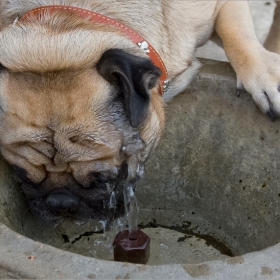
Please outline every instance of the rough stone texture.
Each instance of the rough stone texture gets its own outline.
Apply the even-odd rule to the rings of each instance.
[[[212,260],[218,260],[228,258],[227,252],[223,251],[219,244],[211,244],[211,242],[200,237],[189,234],[187,234],[174,230],[158,227],[156,228],[146,228],[142,230],[151,238],[150,258],[147,264],[150,265],[174,264],[183,263],[193,264],[200,263]]]
[[[125,263],[104,261],[78,255],[59,250],[53,247],[36,242],[15,233],[2,224],[0,227],[0,246],[1,250],[0,259],[1,271],[0,278],[25,279],[118,279],[185,279],[232,279],[279,279],[280,259],[280,245],[278,244],[265,250],[255,253],[247,254],[242,257],[244,261],[230,262],[226,260],[214,261],[198,264],[181,264],[156,266],[136,265]]]
[[[140,220],[144,223],[151,218],[151,208],[154,212],[153,217],[157,224],[164,225],[185,226],[198,232],[214,236],[228,244],[236,254],[241,254],[262,249],[277,243],[280,239],[279,224],[280,220],[279,213],[280,192],[279,181],[280,158],[279,139],[280,128],[279,121],[271,122],[268,117],[259,112],[252,100],[250,95],[244,92],[238,99],[235,93],[235,75],[228,63],[219,63],[212,61],[206,61],[203,66],[200,73],[186,91],[175,98],[167,109],[167,122],[165,134],[153,157],[147,164],[147,176],[137,194],[143,216]],[[146,208],[148,216],[144,216]]]
[[[133,279],[183,279],[280,279],[280,253],[279,206],[280,194],[279,179],[280,151],[278,147],[279,139],[279,120],[273,123],[258,111],[248,94],[244,92],[238,99],[235,94],[235,75],[228,64],[204,60],[201,70],[188,90],[176,97],[167,107],[167,123],[165,135],[155,153],[148,163],[146,177],[137,191],[137,196],[140,203],[140,222],[157,224],[165,226],[176,226],[216,237],[231,247],[233,251],[243,256],[195,264],[183,264],[156,266],[136,265],[98,260],[63,251],[27,238],[8,228],[21,232],[35,239],[43,239],[43,231],[46,237],[49,233],[38,227],[28,230],[27,224],[33,225],[22,195],[10,177],[9,168],[1,160],[0,219],[0,265],[0,278],[28,278]],[[69,228],[74,232],[79,229]],[[261,251],[245,254],[257,250]]]
[[[25,198],[21,192],[19,187],[14,181],[11,175],[11,169],[0,155],[0,173],[1,171],[0,180],[0,222],[1,222],[13,229],[18,230],[22,227],[21,223],[24,219],[28,207]]]

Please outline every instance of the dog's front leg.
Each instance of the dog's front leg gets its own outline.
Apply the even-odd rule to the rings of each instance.
[[[227,1],[221,8],[217,16],[215,28],[217,33],[221,37],[226,54],[237,75],[237,89],[243,88],[251,94],[255,102],[262,111],[268,114],[273,121],[280,113],[280,55],[265,50],[256,37],[247,1]]]

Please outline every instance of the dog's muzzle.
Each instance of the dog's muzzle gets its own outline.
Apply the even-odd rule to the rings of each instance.
[[[98,190],[94,195],[89,194],[87,198],[82,194],[74,193],[66,189],[61,189],[58,191],[54,191],[44,196],[40,196],[32,198],[29,198],[30,209],[39,220],[49,223],[57,223],[65,219],[67,219],[81,223],[86,222],[92,219],[100,221],[111,219],[111,220],[124,215],[123,186],[119,186],[118,190],[113,191],[99,194]],[[112,208],[112,197],[114,197],[114,204]],[[91,191],[92,194],[95,191]]]
[[[125,211],[124,206],[123,190],[127,183],[127,173],[128,167],[126,163],[120,167],[117,175],[106,176],[102,175],[99,176],[95,175],[92,184],[88,187],[81,187],[72,179],[72,183],[67,185],[62,188],[54,188],[48,191],[44,190],[43,186],[36,186],[30,182],[23,182],[21,186],[29,201],[31,211],[41,220],[51,223],[56,223],[64,219],[69,219],[75,222],[85,222],[93,219],[101,221],[102,220],[114,219],[124,215]]]

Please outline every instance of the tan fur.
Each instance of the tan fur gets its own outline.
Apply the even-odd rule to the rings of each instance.
[[[120,1],[20,0],[2,0],[0,4],[0,62],[9,69],[0,75],[0,141],[2,154],[11,164],[23,167],[27,172],[28,178],[40,185],[45,194],[53,188],[63,188],[68,184],[73,184],[73,179],[84,187],[89,187],[91,172],[114,173],[125,157],[129,165],[129,178],[136,177],[139,167],[134,161],[145,162],[152,149],[156,146],[164,127],[164,102],[155,88],[150,91],[151,100],[145,122],[137,129],[131,127],[123,114],[114,105],[113,87],[98,73],[95,67],[103,53],[110,48],[118,48],[136,56],[146,57],[145,53],[118,31],[105,25],[93,24],[77,17],[62,13],[58,15],[47,15],[40,21],[17,22],[16,19],[31,9],[43,5],[60,4],[71,5],[88,9],[104,14],[122,22],[139,32],[158,52],[165,63],[169,74],[170,85],[163,99],[168,100],[186,88],[199,66],[194,56],[195,49],[203,44],[216,32],[237,75],[239,88],[246,88],[262,111],[276,116],[280,116],[280,94],[277,89],[280,84],[280,56],[266,51],[256,39],[247,1]],[[125,150],[136,133],[140,133],[144,146],[140,142],[133,148]]]
[[[245,1],[228,1],[221,9],[216,20],[216,30],[221,38],[227,55],[229,60],[237,74],[237,87],[246,89],[252,96],[260,110],[268,114],[274,118],[280,115],[280,96],[279,92],[280,76],[280,56],[274,53],[271,53],[264,49],[257,39],[253,27],[253,23],[249,13],[248,3]]]
[[[0,59],[2,64],[13,71],[31,71],[44,72],[67,69],[76,69],[82,67],[90,67],[99,60],[104,50],[111,48],[134,48],[134,44],[129,39],[119,32],[115,32],[115,29],[101,25],[94,25],[89,22],[82,21],[77,17],[65,14],[59,17],[45,17],[45,24],[35,25],[29,22],[19,23],[3,31],[1,38],[3,45],[9,45],[9,48],[1,48],[0,53]],[[28,32],[31,27],[34,32]],[[9,38],[17,38],[12,40]],[[39,42],[43,42],[44,46]],[[106,40],[103,39],[106,35]]]
[[[87,185],[86,175],[91,171],[100,172],[114,168],[122,163],[119,152],[123,142],[123,134],[121,130],[100,121],[105,114],[111,88],[103,79],[99,82],[100,76],[93,68],[99,60],[104,51],[110,48],[119,48],[143,57],[147,57],[129,39],[110,27],[88,23],[81,19],[66,14],[56,18],[46,16],[45,24],[37,25],[31,22],[17,24],[3,30],[0,34],[2,45],[9,45],[9,48],[0,48],[0,62],[13,73],[2,77],[1,83],[2,87],[1,101],[6,120],[1,127],[1,147],[3,156],[12,164],[19,164],[27,169],[30,177],[36,183],[40,183],[53,173],[59,173],[72,172],[76,180],[83,185]],[[163,103],[156,89],[152,95],[152,100],[147,120],[143,128],[143,138],[147,145],[147,149],[141,157],[142,162],[156,143],[164,125]],[[58,187],[65,178],[52,175],[51,179],[52,185]],[[78,137],[77,144],[68,140],[72,137]],[[53,145],[58,152],[54,152]],[[41,152],[34,152],[34,148]],[[31,28],[33,32],[28,32]]]
[[[12,76],[6,81],[7,91],[6,101],[8,105],[4,113],[6,113],[1,142],[4,147],[2,151],[4,156],[9,159],[16,154],[17,156],[11,160],[14,165],[20,160],[31,163],[33,167],[30,171],[36,178],[37,183],[42,182],[47,172],[65,172],[69,167],[75,172],[75,161],[82,162],[97,161],[100,169],[109,164],[115,166],[121,145],[120,134],[112,125],[103,125],[100,116],[105,109],[101,104],[107,100],[108,85],[97,81],[98,77],[88,70],[80,71],[70,71],[56,75],[55,80],[51,81],[44,76],[33,74],[22,74],[18,73]],[[77,102],[77,91],[81,97]],[[83,166],[85,174],[87,167]],[[40,154],[33,150],[40,150]],[[96,94],[92,95],[92,89]],[[53,145],[58,152],[56,154]],[[43,163],[45,168],[40,167]],[[48,89],[46,93],[46,83]]]

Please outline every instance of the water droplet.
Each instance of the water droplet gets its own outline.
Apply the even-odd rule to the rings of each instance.
[[[116,209],[117,205],[116,196],[115,197],[115,192],[112,192],[110,197],[109,206],[110,209]]]
[[[166,249],[170,248],[169,247],[168,245],[164,243],[160,243],[160,246]]]
[[[137,175],[141,178],[144,174],[145,172],[145,168],[143,164],[139,164],[137,171]]]
[[[107,221],[105,220],[101,220],[100,219],[99,224],[100,222],[103,228],[103,231],[105,231],[107,223]]]
[[[80,226],[86,223],[88,221],[74,220],[74,223]]]
[[[106,185],[107,191],[109,193],[111,193],[113,191],[114,187],[115,186],[109,183],[104,184]]]

